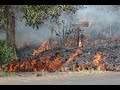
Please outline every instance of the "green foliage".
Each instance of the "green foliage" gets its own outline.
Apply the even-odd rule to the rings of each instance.
[[[22,20],[25,20],[26,21],[26,25],[32,26],[33,28],[36,27],[38,28],[39,25],[44,22],[44,20],[50,17],[57,19],[57,17],[59,17],[62,11],[66,12],[68,14],[71,12],[75,12],[77,9],[76,5],[25,5],[21,6],[19,6],[23,8],[20,8],[23,13]],[[1,29],[5,28],[6,22],[6,17],[5,19],[6,13],[6,5],[0,5],[0,29],[3,28]],[[17,10],[16,8],[15,6],[15,10]]]
[[[26,24],[33,27],[33,28],[36,27],[38,28],[39,24],[43,23],[44,20],[50,17],[58,19],[56,18],[61,15],[59,14],[63,11],[67,12],[68,13],[73,12],[71,11],[75,12],[76,8],[75,5],[25,5],[22,9],[22,10],[24,14],[22,18],[22,19],[26,20]]]
[[[0,30],[4,28],[5,26],[5,19],[6,21],[5,16],[5,5],[0,5]]]
[[[6,77],[15,75],[15,73],[13,72],[8,72],[7,68],[5,68],[1,71],[0,72],[0,77]]]
[[[0,42],[0,64],[4,64],[9,63],[12,59],[13,61],[13,55],[12,50],[9,46],[8,48],[4,42]]]

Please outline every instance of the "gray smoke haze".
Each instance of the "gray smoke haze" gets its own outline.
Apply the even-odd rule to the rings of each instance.
[[[112,35],[120,35],[120,9],[115,9],[114,6],[110,5],[87,5],[83,6],[88,8],[83,9],[79,9],[75,14],[71,14],[67,15],[64,13],[62,13],[58,20],[61,22],[63,19],[68,27],[69,27],[70,23],[74,24],[77,23],[78,23],[83,20],[88,20],[90,22],[90,26],[86,28],[83,29],[85,29],[85,33],[88,33],[93,36],[97,36],[99,32],[101,32],[107,36],[109,36],[111,30]],[[18,18],[16,21],[16,41],[17,45],[22,46],[25,44],[30,44],[39,45],[40,41],[50,38],[51,34],[51,28],[53,27],[57,30],[61,30],[55,23],[55,22],[52,23],[48,20],[45,21],[45,24],[41,25],[39,29],[38,30],[31,28],[33,27],[25,26],[25,21],[23,21],[21,22]],[[19,18],[22,14],[21,12],[17,12],[16,16]],[[5,36],[6,35],[0,34],[0,39],[3,39]]]
[[[6,37],[5,32],[0,32],[0,40],[5,40]]]
[[[41,41],[48,39],[51,37],[51,33],[52,27],[57,31],[61,31],[62,30],[61,28],[63,27],[59,27],[55,22],[51,22],[50,19],[44,21],[44,24],[40,25],[39,29],[37,30],[38,29],[33,29],[33,28],[29,26],[25,26],[25,21],[20,21],[19,17],[22,15],[19,11],[16,15],[18,18],[17,20],[16,18],[16,41],[17,45],[22,46],[26,44],[30,45],[31,44],[37,45],[37,46],[39,45]],[[71,18],[72,15],[71,14],[67,15],[63,12],[59,18],[58,19],[59,22],[63,22],[61,21],[64,20],[66,25],[69,25],[71,21],[72,23],[73,21]],[[53,37],[55,37],[56,36],[54,32],[52,36]]]
[[[91,26],[88,28],[86,28],[86,32],[88,32],[94,36],[100,32],[101,32],[107,36],[109,36],[110,30],[111,30],[112,35],[120,34],[120,25],[119,27],[120,23],[120,19],[119,21],[120,15],[120,9],[118,9],[118,10],[113,7],[115,6],[109,5],[88,5],[86,6],[87,8],[88,9],[80,10],[77,12],[77,16],[76,16],[78,21],[81,19],[86,17],[88,20],[89,21],[91,22]]]

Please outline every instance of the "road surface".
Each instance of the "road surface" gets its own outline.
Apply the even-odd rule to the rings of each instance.
[[[120,72],[106,72],[96,73],[92,73],[76,72],[70,72],[68,73],[56,73],[40,76],[39,77],[35,76],[21,77],[12,77],[0,78],[0,85],[120,85]]]

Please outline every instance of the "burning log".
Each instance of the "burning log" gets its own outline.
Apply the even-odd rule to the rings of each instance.
[[[68,58],[65,63],[66,64],[67,64],[72,61],[75,57],[83,53],[82,52],[82,51],[78,49],[74,52],[76,53],[74,53],[68,57]]]

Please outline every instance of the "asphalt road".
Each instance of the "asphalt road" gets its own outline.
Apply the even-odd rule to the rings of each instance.
[[[95,73],[90,73],[92,74],[86,73],[88,74],[84,73],[80,72],[81,73],[69,73],[57,74],[47,75],[43,76],[45,75],[38,77],[34,76],[30,77],[14,77],[0,78],[0,85],[120,85],[120,72],[111,72]]]

